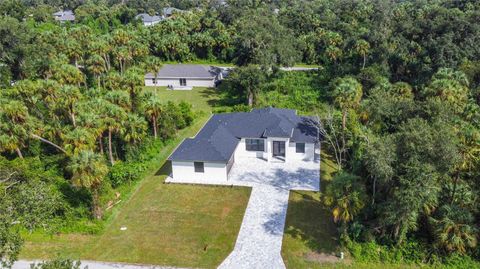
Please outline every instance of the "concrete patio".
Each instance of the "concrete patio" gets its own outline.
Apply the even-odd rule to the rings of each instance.
[[[282,243],[290,190],[296,190],[319,191],[320,185],[320,164],[318,159],[314,161],[267,162],[261,159],[251,158],[253,159],[243,159],[236,161],[230,172],[228,181],[186,181],[179,179],[167,178],[166,182],[171,183],[207,184],[235,186],[245,186],[252,187],[252,191],[234,249],[218,268],[285,268],[281,253]]]

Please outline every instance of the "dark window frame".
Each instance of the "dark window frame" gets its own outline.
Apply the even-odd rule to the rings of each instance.
[[[265,150],[265,143],[264,139],[245,139],[245,146],[246,151],[264,152]]]
[[[305,153],[305,143],[296,143],[296,153]],[[300,145],[300,149],[299,147]]]
[[[179,80],[180,86],[187,86],[187,82],[186,78],[180,78]]]
[[[194,162],[194,169],[195,173],[204,173],[205,169],[204,170],[205,166],[204,168],[204,162]]]

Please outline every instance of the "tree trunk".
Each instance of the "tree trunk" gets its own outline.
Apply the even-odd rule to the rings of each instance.
[[[109,158],[110,162],[113,167],[114,163],[112,148],[112,131],[109,127],[108,134],[108,142]]]
[[[23,155],[20,149],[18,147],[15,149],[17,154],[19,158],[23,159]]]
[[[459,176],[458,175],[458,174],[455,176],[453,189],[452,191],[450,204],[453,204],[455,197],[457,187],[458,183]]]
[[[253,106],[253,93],[249,92],[248,95],[248,106],[251,107]]]
[[[94,218],[100,220],[102,217],[102,209],[100,205],[99,200],[98,187],[96,186],[95,185],[92,189],[92,211]]]
[[[104,153],[103,144],[103,138],[101,134],[99,138],[98,137],[99,144],[100,152],[103,156]]]
[[[76,119],[75,114],[76,113],[70,112],[70,116],[72,121],[73,127],[77,128],[75,127],[77,127],[76,123]]]
[[[376,186],[376,175],[374,178],[373,185],[372,200],[372,204],[373,206],[375,202]]]
[[[68,153],[62,148],[54,143],[39,136],[34,134],[31,134],[31,137],[37,139],[54,147],[59,150],[63,153],[68,155]]]
[[[157,139],[157,121],[155,115],[153,118],[152,116],[152,121],[154,134],[154,138]]]
[[[362,69],[364,69],[366,64],[366,54],[363,54],[363,62]]]
[[[342,128],[344,131],[346,127],[346,123],[347,113],[346,111],[343,111],[342,116]]]

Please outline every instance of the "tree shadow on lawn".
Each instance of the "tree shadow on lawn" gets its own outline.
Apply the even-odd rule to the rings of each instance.
[[[296,195],[295,199],[290,199],[287,214],[287,219],[285,227],[285,233],[296,239],[300,239],[311,251],[321,253],[331,254],[337,252],[339,248],[338,232],[331,215],[330,211],[318,197],[319,193],[311,193],[295,191],[291,191],[290,196]]]

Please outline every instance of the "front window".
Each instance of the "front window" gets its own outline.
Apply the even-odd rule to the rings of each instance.
[[[186,80],[185,78],[181,78],[180,80],[179,78],[180,86],[186,86],[187,85]]]
[[[305,153],[305,143],[296,143],[296,153]]]
[[[246,150],[249,151],[264,151],[264,140],[262,139],[246,139],[245,142],[246,146]]]
[[[196,173],[204,173],[204,163],[202,162],[194,162],[194,168]]]

